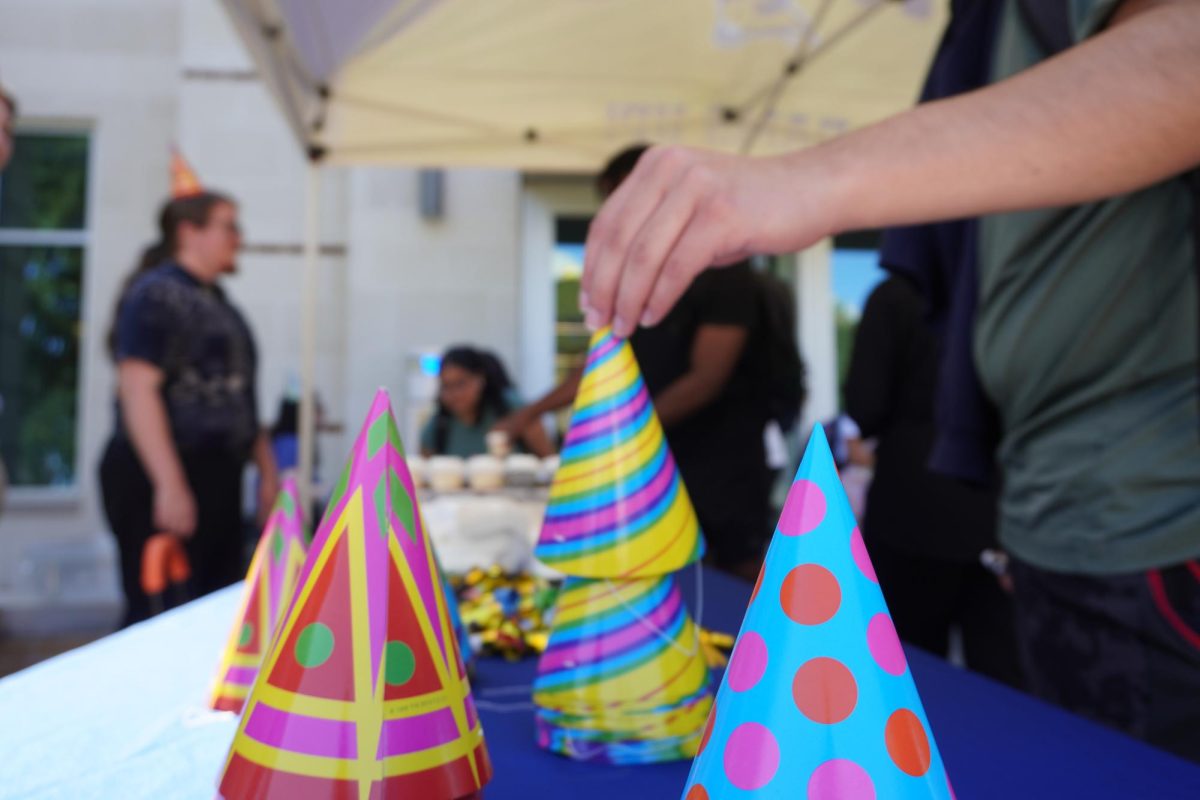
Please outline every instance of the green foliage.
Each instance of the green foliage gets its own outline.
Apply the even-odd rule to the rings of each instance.
[[[76,432],[83,252],[81,247],[22,244],[18,241],[0,248],[0,398],[0,454],[6,462],[12,483],[19,486],[71,485],[76,479]],[[89,141],[87,135],[23,134],[16,136],[14,159],[0,178],[0,228],[9,230],[74,231],[85,229]]]
[[[839,304],[836,308],[835,315],[838,367],[838,385],[839,407],[845,409],[844,386],[848,373],[854,341],[858,326],[859,318],[847,311],[845,307]]]
[[[67,485],[74,482],[82,264],[81,248],[5,247],[0,248],[0,394],[4,399],[4,410],[0,417],[0,449],[14,485]]]
[[[590,335],[583,322],[583,316],[579,309],[578,298],[580,283],[577,278],[562,278],[555,283],[556,333],[556,379],[561,380],[586,354],[590,339]]]

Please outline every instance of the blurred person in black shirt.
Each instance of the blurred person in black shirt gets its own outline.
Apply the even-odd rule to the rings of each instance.
[[[750,580],[756,578],[769,532],[770,478],[762,436],[769,416],[760,296],[756,275],[746,261],[705,272],[695,280],[667,317],[654,327],[638,329],[629,339],[670,447],[699,518],[708,548],[707,560],[715,566]],[[568,406],[574,399],[584,369],[580,367],[541,399],[501,420],[496,427],[511,432],[525,430],[543,414]],[[627,149],[613,158],[596,180],[602,196],[608,197],[632,171],[648,146],[639,145]]]

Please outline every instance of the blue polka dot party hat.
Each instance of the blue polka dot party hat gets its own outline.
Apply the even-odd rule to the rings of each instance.
[[[945,769],[873,569],[821,427],[815,427],[779,521],[683,793],[683,800],[766,800],[776,798],[816,800],[899,800],[954,797]]]

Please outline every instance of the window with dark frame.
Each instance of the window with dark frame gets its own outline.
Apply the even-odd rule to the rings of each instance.
[[[0,451],[13,487],[70,487],[77,482],[77,435],[81,317],[84,256],[88,241],[86,207],[90,137],[85,132],[27,131],[16,134],[14,157],[0,177]]]

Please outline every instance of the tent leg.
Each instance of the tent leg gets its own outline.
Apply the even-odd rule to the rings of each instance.
[[[314,495],[313,476],[316,424],[315,387],[317,305],[317,277],[319,258],[319,230],[321,190],[321,167],[310,159],[306,169],[305,229],[304,236],[304,259],[302,291],[301,336],[301,394],[299,406],[299,472],[297,482],[303,514],[307,518],[311,509]],[[314,529],[319,520],[309,520]]]

